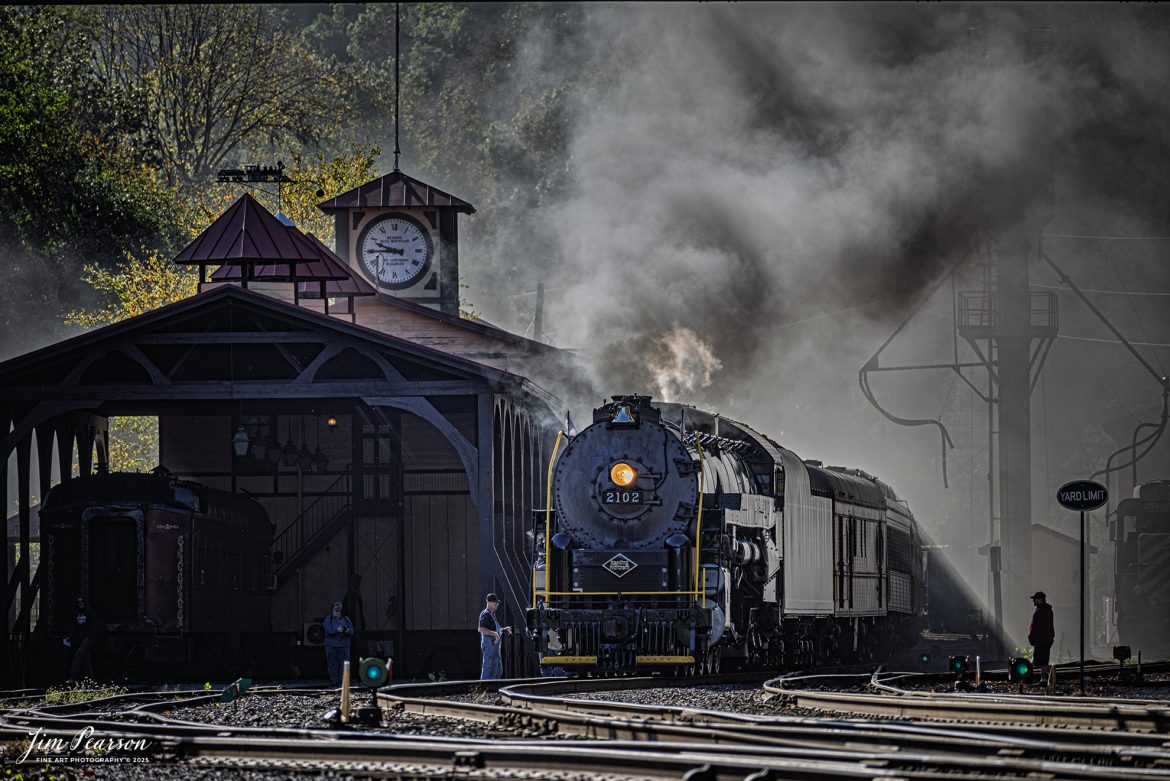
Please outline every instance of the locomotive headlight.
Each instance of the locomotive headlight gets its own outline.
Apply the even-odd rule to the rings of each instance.
[[[637,477],[637,471],[629,464],[622,462],[618,462],[611,467],[610,474],[610,478],[613,483],[620,487],[629,487],[634,483]]]

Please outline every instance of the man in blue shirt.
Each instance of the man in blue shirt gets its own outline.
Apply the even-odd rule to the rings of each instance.
[[[323,620],[322,625],[325,631],[325,648],[327,667],[331,685],[338,688],[341,684],[343,662],[350,659],[350,640],[353,634],[353,625],[350,619],[342,614],[342,602],[333,602],[331,614]]]
[[[481,672],[481,680],[498,679],[502,677],[501,641],[503,636],[508,636],[512,634],[512,628],[507,626],[501,627],[496,617],[496,612],[500,603],[499,597],[494,593],[489,593],[486,598],[485,609],[480,613],[478,629],[480,636],[480,643],[482,659]]]

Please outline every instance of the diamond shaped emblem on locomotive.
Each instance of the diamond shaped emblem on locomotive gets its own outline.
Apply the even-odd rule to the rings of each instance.
[[[605,563],[602,566],[620,579],[638,566],[634,561],[622,554],[617,554]]]

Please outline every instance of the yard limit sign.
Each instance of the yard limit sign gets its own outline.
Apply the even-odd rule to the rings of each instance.
[[[1096,509],[1106,504],[1108,500],[1108,491],[1105,486],[1090,480],[1080,480],[1067,483],[1057,491],[1057,502],[1063,507],[1080,513],[1080,596],[1079,603],[1080,623],[1080,690],[1083,695],[1085,683],[1085,641],[1086,623],[1085,619],[1086,557],[1086,534],[1085,513]]]

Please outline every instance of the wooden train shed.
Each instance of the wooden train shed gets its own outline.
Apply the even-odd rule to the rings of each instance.
[[[544,505],[544,474],[558,423],[555,397],[515,370],[557,359],[550,348],[378,289],[362,306],[366,319],[325,309],[323,297],[303,299],[292,288],[328,280],[336,290],[362,290],[329,270],[321,280],[281,271],[291,296],[259,283],[262,262],[274,266],[288,247],[256,247],[258,230],[279,233],[260,214],[220,228],[219,254],[200,256],[200,262],[240,268],[241,281],[209,287],[189,298],[4,362],[0,367],[0,454],[16,476],[16,497],[0,482],[4,507],[17,505],[0,571],[7,609],[0,672],[8,685],[46,682],[61,641],[48,633],[50,607],[38,599],[45,569],[36,565],[33,519],[38,502],[54,484],[109,467],[111,418],[144,416],[158,421],[159,469],[212,488],[249,494],[263,505],[276,528],[269,571],[264,573],[273,596],[272,631],[286,640],[289,662],[309,678],[324,674],[313,630],[335,599],[343,599],[358,628],[354,656],[392,652],[398,676],[475,675],[479,662],[475,619],[489,590],[504,596],[503,619],[521,629],[530,583],[532,510]],[[509,674],[536,669],[521,630],[505,651]]]

